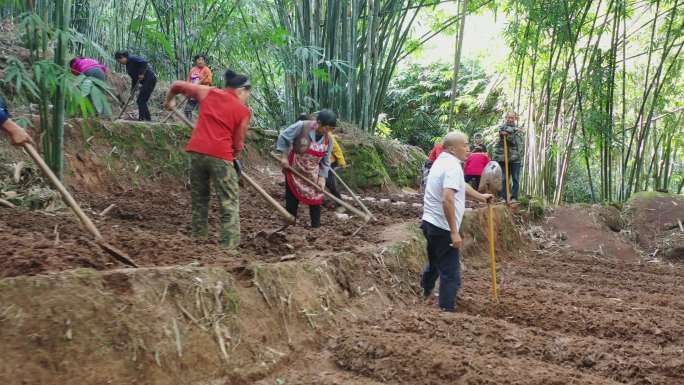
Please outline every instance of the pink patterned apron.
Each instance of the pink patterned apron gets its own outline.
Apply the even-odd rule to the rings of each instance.
[[[289,165],[314,182],[318,181],[321,160],[326,154],[330,145],[329,136],[326,134],[322,143],[310,142],[308,149],[301,154],[297,154],[293,147],[288,156]],[[308,183],[290,172],[287,172],[286,176],[288,185],[294,196],[301,202],[308,205],[322,205],[324,195],[317,190]],[[315,127],[310,128],[315,130]]]

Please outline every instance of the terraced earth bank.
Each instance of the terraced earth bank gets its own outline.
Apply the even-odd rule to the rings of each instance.
[[[300,209],[301,224],[274,233],[281,223],[274,212],[245,187],[241,194],[242,245],[237,253],[220,250],[214,239],[196,242],[189,235],[189,193],[182,180],[93,192],[76,184],[71,187],[106,237],[142,265],[139,269],[124,269],[91,243],[66,210],[0,209],[0,383],[7,384],[352,384],[684,384],[684,268],[676,257],[660,260],[656,252],[640,249],[626,231],[619,232],[591,207],[561,207],[532,222],[525,211],[496,206],[495,219],[499,301],[493,302],[486,230],[487,210],[475,207],[466,214],[463,283],[456,314],[436,310],[436,297],[421,302],[417,283],[425,255],[423,239],[418,230],[421,196],[414,192],[368,193],[366,203],[378,220],[368,224],[338,217],[331,208],[324,210],[323,228],[312,230],[306,226],[307,211]],[[281,178],[275,166],[264,163],[249,170],[277,199],[282,200]],[[676,203],[652,205],[667,208],[668,218],[676,215],[680,197],[663,197]],[[209,221],[215,229],[216,216]]]

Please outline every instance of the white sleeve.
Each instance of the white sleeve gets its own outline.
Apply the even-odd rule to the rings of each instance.
[[[462,172],[459,165],[458,167],[451,168],[444,173],[442,185],[442,189],[452,189],[456,191],[460,191],[462,187],[462,183],[463,177]]]

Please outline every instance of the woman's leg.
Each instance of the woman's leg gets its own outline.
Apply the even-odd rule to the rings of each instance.
[[[286,180],[285,184],[286,192],[285,191],[286,209],[287,211],[296,218],[299,204],[299,202],[290,189],[289,185]]]
[[[313,228],[317,228],[321,226],[321,205],[311,205],[313,206],[309,206],[309,210],[311,223],[311,227]]]

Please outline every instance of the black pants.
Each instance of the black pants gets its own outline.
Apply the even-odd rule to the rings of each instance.
[[[481,176],[473,175],[466,175],[465,178],[465,182],[470,184],[473,189],[478,190],[480,182]]]
[[[440,279],[439,296],[439,305],[443,310],[454,311],[456,306],[455,302],[457,293],[461,285],[459,250],[454,248],[451,244],[451,237],[450,232],[433,225],[426,221],[422,221],[421,228],[424,235],[427,241],[427,248],[428,260],[421,277],[421,285],[425,297],[427,297],[432,293],[438,277]]]
[[[148,106],[148,102],[155,87],[157,81],[156,77],[148,72],[145,76],[140,86],[140,90],[137,99],[137,104],[139,112],[139,121],[151,121],[151,115]]]
[[[287,182],[286,183],[286,191],[285,195],[286,203],[286,210],[292,215],[293,215],[296,219],[299,205],[299,201],[292,192]],[[311,224],[311,228],[316,228],[320,227],[321,217],[321,205],[310,205],[309,209]]]
[[[511,181],[511,200],[517,200],[518,196],[519,186],[519,177],[521,166],[521,164],[517,162],[509,162],[509,174]],[[501,196],[503,199],[507,199],[506,184],[506,175],[505,162],[499,162],[500,166],[502,170],[502,185]]]
[[[199,104],[197,100],[190,98],[188,98],[187,102],[184,109],[184,112],[186,116],[189,120],[192,120],[193,111],[195,110],[198,105]]]

